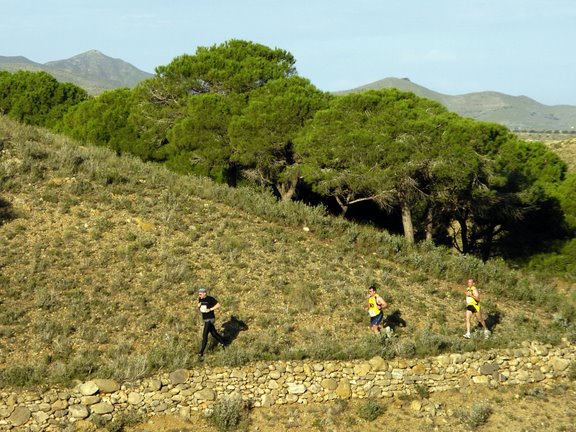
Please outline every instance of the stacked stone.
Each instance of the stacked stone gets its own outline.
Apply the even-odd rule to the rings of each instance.
[[[207,367],[190,370],[183,369],[148,379],[120,384],[113,380],[95,380],[82,383],[72,389],[52,389],[45,391],[5,391],[0,393],[0,430],[47,431],[59,431],[73,423],[93,420],[99,417],[108,422],[121,413],[133,412],[145,417],[162,413],[188,417],[195,411],[208,409],[220,397],[240,398],[251,401],[255,407],[268,407],[272,405],[322,403],[337,399],[395,397],[414,394],[423,388],[429,392],[442,391],[474,385],[513,385],[539,382],[567,376],[571,364],[576,362],[576,347],[566,342],[558,347],[526,342],[518,348],[484,352],[456,353],[423,359],[396,359],[387,361],[379,357],[366,361],[323,362],[295,361],[259,362],[239,368]]]

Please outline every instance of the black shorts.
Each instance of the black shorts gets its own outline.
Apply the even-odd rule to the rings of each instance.
[[[467,304],[466,310],[470,311],[474,313],[475,313],[479,312],[480,308],[480,306],[479,304],[475,306],[476,305],[469,304],[468,306]]]

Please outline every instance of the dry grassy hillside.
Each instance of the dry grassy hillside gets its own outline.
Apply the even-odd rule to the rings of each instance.
[[[224,305],[218,316],[218,325],[232,342],[225,352],[215,349],[205,357],[212,364],[238,364],[257,359],[294,358],[357,358],[381,355],[386,357],[428,355],[444,351],[464,351],[517,344],[528,338],[555,342],[573,333],[565,313],[566,301],[552,293],[556,288],[542,281],[522,281],[523,275],[512,271],[497,277],[496,270],[469,258],[450,264],[456,258],[445,252],[404,250],[403,239],[383,237],[382,245],[369,242],[383,234],[324,216],[320,210],[311,210],[296,204],[276,204],[266,195],[245,190],[231,190],[203,179],[180,177],[157,166],[118,156],[103,149],[81,147],[60,137],[0,118],[1,161],[0,290],[0,376],[4,385],[62,382],[93,376],[133,379],[158,371],[196,365],[202,324],[194,306],[197,287],[206,287]],[[494,337],[463,340],[463,283],[468,276],[479,278]],[[367,286],[375,281],[390,305],[394,338],[374,338],[368,331],[368,319],[364,308]],[[528,301],[508,297],[506,280],[525,287]],[[548,308],[538,306],[538,295],[546,296]]]
[[[517,135],[522,139],[529,141],[540,141],[544,143],[567,163],[570,171],[576,171],[576,139],[573,134],[541,133],[518,133]]]
[[[548,144],[552,150],[556,152],[564,161],[566,161],[571,171],[576,171],[576,138],[571,138],[563,140],[550,142]]]

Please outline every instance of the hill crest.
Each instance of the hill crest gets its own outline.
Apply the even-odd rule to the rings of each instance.
[[[419,96],[434,100],[445,106],[448,110],[463,116],[482,121],[493,122],[504,125],[513,131],[530,131],[537,132],[547,131],[576,133],[576,106],[568,105],[559,105],[551,106],[542,104],[526,96],[514,96],[492,91],[478,92],[452,96],[434,91],[412,82],[407,78],[388,77],[353,89],[333,92],[338,95],[374,89],[391,88],[412,92]],[[91,95],[97,95],[106,90],[122,87],[132,88],[140,82],[153,76],[120,59],[112,58],[95,49],[93,49],[64,60],[50,61],[44,64],[37,63],[22,56],[0,56],[0,69],[14,72],[19,70],[46,71],[62,82],[71,82],[83,88]]]
[[[140,82],[153,76],[153,74],[147,73],[120,59],[110,57],[97,50],[93,49],[64,60],[49,61],[43,64],[34,62],[22,56],[8,57],[0,56],[0,70],[6,70],[10,72],[15,72],[19,70],[44,71],[52,75],[60,82],[70,82],[84,88],[89,94],[96,95],[106,90],[124,87],[132,88]]]
[[[414,83],[407,78],[398,78],[390,77],[375,82],[348,90],[334,93],[343,94],[388,88],[397,88],[398,90],[412,92],[419,96],[434,100],[443,105],[450,111],[454,112],[464,117],[472,118],[476,120],[492,122],[503,124],[511,130],[536,131],[567,131],[572,132],[576,130],[576,106],[568,105],[544,105],[526,96],[513,96],[494,91],[476,92],[452,96],[436,92]]]

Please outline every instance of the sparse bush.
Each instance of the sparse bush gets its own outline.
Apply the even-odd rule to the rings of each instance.
[[[402,340],[394,343],[395,349],[395,353],[393,352],[389,358],[393,358],[399,356],[405,358],[411,358],[415,357],[418,351],[418,348],[413,340]]]
[[[5,309],[0,312],[0,325],[13,325],[17,323],[26,316],[26,310],[22,308],[14,309]]]
[[[568,369],[567,376],[570,380],[575,381],[576,381],[576,362],[571,362],[571,363]]]
[[[230,345],[226,350],[224,354],[218,356],[218,364],[225,366],[234,367],[245,365],[251,361],[258,360],[261,358],[255,353],[246,348],[241,348],[234,345]]]
[[[313,427],[320,430],[323,430],[325,425],[325,419],[318,417],[317,417],[313,420],[312,425]]]
[[[318,299],[317,300],[316,286],[306,281],[300,280],[293,284],[285,287],[286,295],[289,300],[291,305],[295,307],[298,312],[310,312],[314,310]]]
[[[460,421],[471,429],[475,429],[485,424],[492,413],[492,408],[485,404],[480,404],[472,407],[469,411],[463,410],[456,410],[454,414]]]
[[[417,384],[415,387],[416,392],[419,398],[421,399],[425,399],[429,397],[429,390],[427,386],[423,384]]]
[[[425,330],[416,334],[415,343],[415,355],[418,357],[435,356],[444,352],[448,351],[451,346],[451,338],[443,336],[429,330]]]
[[[108,378],[112,378],[120,380],[132,381],[138,379],[142,379],[150,374],[148,367],[146,356],[141,354],[123,354],[118,356],[115,356],[104,362],[103,366],[99,369],[98,374],[99,377]]]
[[[353,416],[347,416],[346,419],[346,424],[350,426],[355,426],[357,425],[357,421],[355,417]]]
[[[156,344],[155,346],[148,350],[146,357],[147,363],[147,369],[149,373],[156,372],[160,370],[172,370],[184,367],[188,367],[193,364],[192,355],[189,345],[180,337],[176,335],[170,335],[164,340]]]
[[[216,401],[213,407],[212,412],[209,418],[219,432],[237,431],[239,430],[243,431],[248,429],[248,412],[250,407],[248,403],[236,397],[222,397]]]
[[[358,409],[358,415],[363,419],[369,421],[373,421],[375,420],[386,411],[386,407],[378,401],[374,399],[368,399],[360,405]]]
[[[40,384],[45,381],[45,371],[44,367],[37,365],[16,365],[5,368],[0,372],[0,388],[5,387],[27,387]]]
[[[100,353],[95,350],[79,352],[72,357],[54,362],[54,363],[49,371],[49,379],[53,382],[64,385],[69,385],[75,380],[87,380],[97,372],[101,366]]]
[[[136,425],[142,421],[142,416],[136,412],[132,411],[126,411],[116,416],[111,422],[106,425],[106,430],[110,432],[120,432],[125,431],[127,427],[130,427]]]
[[[108,423],[107,419],[103,416],[98,414],[92,414],[90,418],[95,426],[100,429],[105,428],[107,423]]]

